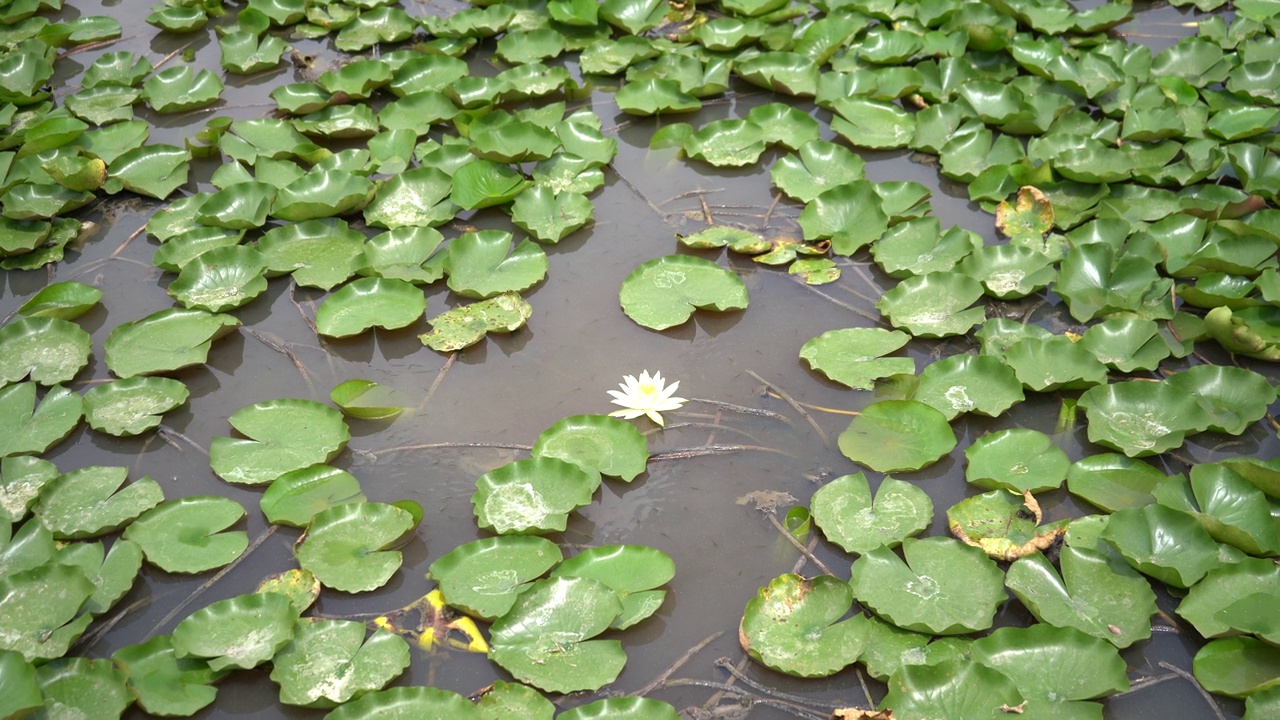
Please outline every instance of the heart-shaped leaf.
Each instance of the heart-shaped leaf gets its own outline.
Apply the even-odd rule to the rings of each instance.
[[[833,577],[823,575],[810,580],[791,573],[775,578],[747,604],[740,626],[740,643],[750,656],[778,672],[803,677],[827,677],[853,663],[861,652],[869,633],[868,621],[861,614],[837,623],[849,610],[853,597],[849,585]]]
[[[655,330],[663,330],[686,322],[696,309],[723,311],[746,309],[748,302],[746,285],[733,273],[708,260],[684,255],[669,255],[645,262],[638,267],[623,281],[619,296],[624,313],[640,325]]]
[[[837,477],[815,492],[811,501],[812,518],[826,537],[849,553],[861,554],[880,546],[894,547],[910,536],[916,535],[928,527],[932,519],[933,505],[927,494],[915,485],[888,477],[881,482],[873,501],[868,481],[862,473]]]

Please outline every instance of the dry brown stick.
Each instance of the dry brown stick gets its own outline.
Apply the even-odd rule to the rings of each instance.
[[[526,451],[532,451],[532,446],[526,445],[502,443],[482,442],[443,442],[439,443],[432,443],[398,446],[370,452],[375,456],[382,453],[388,453],[421,450],[446,449],[468,449],[477,448],[504,449]]]
[[[767,381],[753,371],[748,369],[746,372],[759,382],[770,388],[776,393],[805,419],[808,423],[817,433],[825,447],[830,448],[830,440],[826,433],[807,411],[785,391],[776,385]]]
[[[169,444],[176,449],[181,449],[176,440],[180,440],[207,457],[210,452],[198,444],[182,433],[162,425],[157,427],[158,434]]]
[[[1117,697],[1139,691],[1166,681],[1180,677],[1180,676],[1174,673],[1164,675],[1141,678],[1131,683],[1128,689],[1114,694],[1108,697]]]
[[[715,222],[714,216],[707,203],[705,193],[699,192],[698,197],[705,221],[708,226],[713,226]]]
[[[641,434],[646,436],[667,430],[673,430],[687,428],[703,428],[712,429],[714,438],[714,432],[720,430],[732,432],[748,438],[758,443],[762,442],[759,438],[749,433],[732,427],[717,423],[685,422],[687,423],[675,423],[658,429],[647,431]],[[714,444],[710,439],[706,445],[707,446]]]
[[[737,452],[750,451],[764,452],[792,456],[790,453],[770,447],[750,445],[716,445],[677,449],[655,453],[650,456],[650,461],[658,461],[684,459],[703,456],[725,454]]]
[[[806,283],[801,279],[799,275],[794,275],[790,278],[803,287],[836,305],[878,324],[883,322],[883,318],[867,312],[853,305],[837,299],[817,289],[817,287]]]
[[[1189,682],[1212,708],[1215,716],[1219,720],[1226,720],[1226,717],[1214,699],[1203,687],[1196,678],[1192,674],[1165,661],[1159,661],[1159,666],[1176,674]]]
[[[673,674],[683,666],[705,647],[722,635],[724,631],[718,631],[703,639],[688,650],[670,666],[647,684],[635,692],[634,696],[643,697],[661,685]]]
[[[690,398],[691,402],[705,403],[737,413],[771,418],[793,425],[792,419],[780,413],[765,409],[748,407],[720,401],[700,398]]]
[[[838,577],[830,569],[809,550],[789,531],[779,522],[775,514],[771,512],[766,512],[765,515],[777,530],[806,557],[812,562],[824,573],[833,577]]]
[[[815,709],[828,710],[833,710],[841,708],[843,704],[824,703],[818,702],[810,698],[781,691],[770,688],[752,679],[734,665],[733,661],[727,657],[719,658],[713,663],[715,667],[723,669],[739,681],[748,686],[771,697],[781,700],[792,702]]]
[[[169,53],[153,65],[152,74],[159,70],[162,66],[174,57],[186,51],[194,41],[185,44],[181,47]]]
[[[818,538],[816,534],[811,538],[807,547],[808,549],[808,553],[802,553],[793,566],[792,574],[799,574],[803,567],[808,562],[808,558],[815,548],[818,542]]]
[[[89,650],[108,632],[126,616],[133,611],[145,606],[156,600],[156,595],[141,598],[121,609],[115,614],[100,624],[92,631],[82,636],[73,644],[72,649],[78,649]]]
[[[132,40],[138,36],[131,36],[128,38],[123,38],[119,37],[76,45],[57,55],[57,59],[60,60],[78,53],[93,50],[102,47],[106,47],[126,39]]]
[[[313,398],[317,396],[316,389],[312,381],[310,372],[287,342],[275,337],[270,337],[249,327],[247,331],[257,340],[271,349],[284,355],[289,358],[299,372],[308,388],[310,394]]]
[[[135,239],[146,231],[146,223],[132,233],[111,253],[110,258],[115,258]]]
[[[422,411],[431,399],[447,373],[454,363],[457,357],[457,351],[453,351],[448,357],[446,361],[437,374],[422,401],[417,408],[418,413]]]
[[[864,695],[864,699],[868,708],[874,708],[875,704],[872,699],[866,680],[865,676],[861,669],[855,667],[855,671]]]
[[[763,217],[761,223],[761,228],[766,228],[771,220],[774,211],[782,198],[782,193],[774,193],[774,196]]]
[[[167,623],[192,602],[226,575],[233,570],[264,542],[279,529],[279,525],[271,525],[261,534],[233,561],[224,567],[217,573],[198,587],[160,620],[152,629],[152,634]]]
[[[723,695],[727,693],[747,700],[751,706],[764,705],[778,709],[805,720],[829,720],[829,715],[824,714],[820,715],[806,707],[785,701],[756,695],[734,685],[731,677],[730,682],[720,683],[713,681],[689,678],[678,678],[667,682],[666,687],[693,686],[711,688],[716,690],[703,706],[703,711],[709,711],[718,704]]]

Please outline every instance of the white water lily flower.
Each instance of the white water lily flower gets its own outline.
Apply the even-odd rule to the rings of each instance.
[[[614,398],[613,403],[621,406],[625,409],[610,412],[609,416],[630,419],[646,415],[660,426],[665,424],[660,412],[677,410],[686,402],[686,398],[672,397],[679,384],[678,380],[667,387],[659,371],[650,376],[646,370],[641,373],[638,381],[635,376],[629,375],[624,376],[624,382],[619,384],[621,391],[611,390],[607,392]]]

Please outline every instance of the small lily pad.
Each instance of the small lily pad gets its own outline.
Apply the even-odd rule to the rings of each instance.
[[[461,545],[432,563],[428,575],[435,579],[449,604],[479,618],[492,620],[507,614],[519,596],[536,579],[562,560],[563,556],[556,544],[541,537],[522,535],[505,535],[475,541]]]
[[[305,536],[295,548],[295,554],[300,565],[309,570],[327,587],[346,592],[362,592],[382,587],[399,568],[402,560],[401,552],[387,548],[402,541],[415,528],[416,523],[410,513],[393,505],[364,502],[349,502],[325,509],[313,517]]]
[[[366,499],[357,478],[349,473],[323,464],[317,464],[285,473],[273,481],[263,494],[260,503],[261,510],[270,523],[299,527],[307,527],[317,513],[340,504],[352,502],[361,502]]]
[[[933,505],[928,495],[917,486],[888,476],[882,481],[873,500],[868,482],[863,473],[838,477],[817,490],[810,501],[813,520],[828,539],[850,553],[861,554],[880,546],[895,547],[907,538],[925,530],[932,520]]]
[[[189,395],[187,387],[181,382],[168,378],[139,376],[96,386],[87,391],[84,396],[85,419],[93,429],[117,436],[129,436],[139,434],[159,425],[163,414],[185,403]]]
[[[248,546],[247,534],[243,531],[221,532],[245,516],[244,508],[229,498],[205,495],[187,497],[162,504],[143,514],[126,529],[124,538],[138,543],[149,562],[168,572],[179,573],[197,573],[226,565],[238,558]]]
[[[619,296],[624,313],[640,325],[655,330],[663,330],[687,322],[696,309],[723,311],[746,309],[748,302],[746,285],[733,273],[708,260],[684,255],[669,255],[645,262],[638,267],[623,281]]]
[[[618,593],[624,609],[611,625],[617,629],[625,629],[646,619],[658,610],[666,596],[666,591],[654,589],[672,580],[676,570],[674,562],[667,554],[655,548],[633,545],[611,545],[589,548],[559,564],[551,573],[551,577],[584,577],[598,580]]]
[[[884,473],[917,470],[932,465],[952,450],[956,444],[955,435],[943,414],[930,406],[916,401],[888,400],[868,405],[838,438],[839,448],[845,456],[873,470]]]
[[[801,677],[827,677],[852,664],[859,656],[868,637],[869,623],[861,614],[837,623],[848,611],[854,597],[848,584],[829,575],[806,579],[792,573],[776,577],[747,604],[740,626],[740,643],[750,656],[778,672]]]
[[[400,414],[405,408],[393,403],[398,402],[396,390],[369,380],[353,379],[339,383],[330,393],[330,398],[346,415],[357,418],[377,420],[394,418]]]
[[[465,233],[451,242],[445,264],[450,289],[464,297],[486,299],[503,293],[525,291],[545,278],[548,265],[546,254],[538,244],[526,239],[511,248],[512,233],[496,230],[482,230]]]

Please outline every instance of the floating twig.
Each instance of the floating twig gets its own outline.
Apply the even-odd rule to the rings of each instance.
[[[860,415],[859,411],[832,408],[799,401],[792,401],[802,407],[831,414],[837,414],[855,416]],[[779,399],[786,399],[781,395],[772,390],[766,388],[766,395]]]
[[[458,353],[455,351],[449,355],[444,364],[438,372],[423,399],[417,408],[418,413],[422,411],[433,397],[437,389],[456,360]]]
[[[165,625],[187,606],[234,569],[259,547],[279,529],[278,525],[272,524],[262,533],[233,561],[219,570],[216,574],[202,584],[161,619],[152,629],[152,633]]]
[[[180,440],[207,457],[210,452],[182,433],[162,425],[157,427],[157,432],[163,440],[171,446],[178,450],[182,449],[177,441]]]
[[[720,693],[726,693],[745,700],[750,706],[761,705],[781,710],[804,720],[829,720],[830,714],[817,714],[805,706],[800,706],[790,702],[756,695],[732,684],[689,678],[679,678],[665,682],[665,687],[693,686],[711,688],[716,690]],[[717,703],[710,703],[706,708],[713,707]],[[713,694],[713,698],[718,701],[717,696]]]
[[[821,440],[824,447],[830,448],[830,440],[826,433],[807,411],[787,393],[776,385],[767,381],[759,375],[753,371],[748,369],[746,372],[759,382],[770,388],[776,393],[805,419],[818,435]]]
[[[741,414],[765,417],[782,421],[790,425],[794,425],[792,419],[780,413],[766,409],[749,407],[715,400],[698,398],[691,398],[689,402],[695,402],[709,404],[725,410]]]
[[[833,577],[838,577],[828,567],[809,550],[788,530],[779,522],[775,514],[767,512],[765,514],[771,523],[779,532],[784,537],[817,567],[824,573]]]
[[[717,455],[749,451],[772,453],[794,457],[792,454],[775,448],[752,445],[711,445],[689,448],[676,449],[655,453],[650,456],[650,461],[658,461],[682,459],[712,455]]]
[[[647,431],[641,434],[648,435],[654,434],[666,430],[672,430],[688,428],[704,428],[713,430],[712,438],[705,446],[710,446],[714,444],[714,432],[721,430],[732,432],[748,438],[758,443],[762,442],[760,439],[745,431],[718,423],[687,422],[685,423],[676,423],[660,428]]]
[[[1189,682],[1203,698],[1207,704],[1211,707],[1217,720],[1226,720],[1226,717],[1214,699],[1203,687],[1196,678],[1192,674],[1165,661],[1158,661],[1159,666],[1176,674]]]
[[[263,333],[251,328],[247,328],[247,332],[260,342],[269,348],[284,355],[289,358],[302,377],[312,398],[318,397],[310,372],[287,342],[276,336]]]
[[[754,680],[737,668],[731,659],[727,657],[721,657],[714,661],[713,666],[724,670],[744,684],[770,697],[803,705],[816,709],[827,710],[835,710],[846,706],[842,704],[833,704],[817,702],[809,698],[772,689]]]
[[[531,452],[533,446],[519,444],[484,442],[441,442],[439,443],[431,443],[397,446],[375,451],[366,451],[375,456],[382,453],[389,453],[422,450],[449,449],[504,449]]]
[[[718,631],[703,639],[688,650],[671,665],[643,687],[636,691],[634,695],[640,697],[646,696],[655,689],[660,686],[672,675],[709,644],[721,636],[724,631]]]

